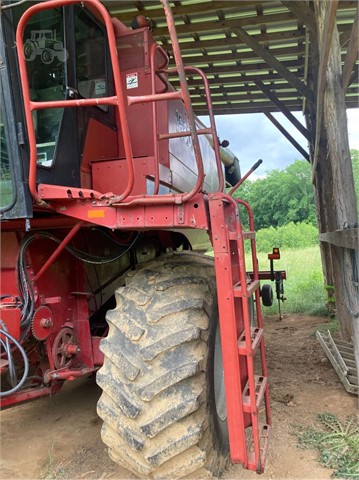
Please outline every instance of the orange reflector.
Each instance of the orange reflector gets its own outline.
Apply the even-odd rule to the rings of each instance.
[[[89,210],[87,213],[88,218],[104,218],[105,216],[105,210]]]

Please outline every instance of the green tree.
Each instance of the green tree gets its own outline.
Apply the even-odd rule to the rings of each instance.
[[[269,172],[265,178],[254,181],[247,181],[236,193],[237,196],[249,202],[253,208],[255,220],[256,229],[281,226],[290,223],[306,222],[315,225],[316,219],[313,188],[310,179],[311,172],[309,163],[304,160],[298,160],[283,170],[273,170]]]

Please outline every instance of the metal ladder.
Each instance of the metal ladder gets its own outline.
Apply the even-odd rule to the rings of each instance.
[[[223,364],[226,392],[227,420],[229,433],[231,460],[235,463],[240,463],[246,468],[262,474],[268,446],[271,421],[268,384],[263,332],[263,321],[260,305],[260,287],[256,254],[255,236],[253,219],[250,207],[247,203],[224,194],[209,194],[209,206],[216,277]],[[238,203],[242,204],[247,210],[249,217],[250,231],[244,232],[240,221]],[[253,269],[251,273],[246,273],[244,240],[250,240]],[[256,325],[251,325],[251,304],[253,300],[256,313]],[[255,356],[259,352],[260,362],[260,372],[256,375],[254,369],[258,367]],[[260,419],[262,405],[264,420]]]

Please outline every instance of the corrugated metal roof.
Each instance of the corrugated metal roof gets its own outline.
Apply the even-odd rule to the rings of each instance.
[[[274,92],[281,101],[292,111],[302,109],[303,100],[302,95],[279,74],[236,36],[232,28],[241,27],[263,46],[278,60],[300,79],[305,82],[305,46],[308,39],[305,23],[280,1],[230,1],[184,0],[171,2],[184,61],[186,65],[193,65],[202,69],[208,76],[213,97],[214,110],[216,114],[278,111],[255,82],[261,81]],[[113,16],[117,17],[129,26],[134,16],[140,14],[150,17],[155,23],[153,34],[156,39],[171,56],[172,50],[163,10],[159,2],[109,0],[104,2]],[[344,60],[357,6],[357,1],[342,1],[338,3],[337,22],[342,48],[342,60]],[[203,114],[207,112],[201,79],[195,77],[188,80],[196,113]],[[348,107],[358,107],[358,61],[354,78],[347,91],[346,100]],[[179,80],[173,79],[174,86]]]

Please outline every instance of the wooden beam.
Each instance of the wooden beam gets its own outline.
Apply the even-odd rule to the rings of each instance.
[[[310,159],[308,152],[305,151],[301,146],[277,120],[272,114],[268,112],[264,112],[265,115],[278,129],[287,139],[301,154],[309,163]]]
[[[212,94],[219,93],[238,93],[249,94],[261,92],[256,85],[245,85],[241,84],[240,79],[232,83],[224,82],[220,79],[217,84],[214,79],[210,86]],[[292,87],[286,83],[282,84],[277,84],[270,85],[279,95],[298,96],[298,92]],[[205,93],[204,85],[199,83],[193,86],[189,83],[189,88],[191,92],[195,92],[203,94]],[[356,91],[356,87],[350,87],[349,91],[353,93]],[[175,82],[170,83],[177,86],[179,85],[179,81]],[[287,90],[283,93],[282,90]]]
[[[296,76],[284,65],[280,62],[269,52],[241,27],[232,28],[233,33],[234,33],[251,48],[256,52],[258,56],[262,58],[266,63],[274,69],[285,79],[292,85],[304,96],[310,101],[313,102],[313,92]]]
[[[241,71],[242,72],[264,71],[268,72],[270,68],[266,62],[255,64],[247,64],[238,66],[235,62],[234,59],[230,64],[224,65],[219,66],[215,65],[207,67],[201,67],[201,69],[205,75],[228,74],[232,74],[238,71],[238,77]],[[298,69],[303,67],[303,59],[299,60],[294,60],[284,61],[282,64],[283,68],[287,69],[290,74],[296,78],[294,73],[290,72],[289,68],[294,68]],[[178,75],[174,72],[169,75]],[[297,82],[300,82],[299,78]]]
[[[264,102],[268,101],[268,105],[276,105],[272,102],[260,91],[255,92],[251,91],[244,92],[233,89],[225,89],[218,88],[216,89],[211,89],[212,103],[224,96],[231,101],[241,100],[249,103],[254,100],[261,100]],[[284,92],[279,95],[284,99],[285,102],[290,101],[294,101],[296,102],[301,101],[301,97],[299,97],[296,91],[290,93]],[[196,101],[195,97],[205,99],[205,91],[203,90],[194,89],[190,90],[193,101]],[[275,111],[277,111],[279,107],[275,106]],[[290,112],[287,108],[286,111],[290,113]],[[301,124],[302,128],[306,128]],[[278,95],[278,101],[280,98]]]
[[[349,81],[349,85],[346,93],[348,94],[350,90],[349,91],[349,87],[353,84],[358,84],[359,82],[359,66],[356,65],[353,72],[351,77]],[[356,86],[355,91],[355,93],[358,94],[358,89]]]
[[[278,110],[271,103],[263,104],[263,102],[253,102],[251,103],[243,103],[239,104],[235,103],[231,105],[227,104],[215,105],[212,112],[216,115],[239,114],[256,113],[273,112]],[[194,110],[197,115],[208,115],[208,109],[204,103],[201,105],[194,106]],[[302,105],[301,101],[299,101],[290,105],[290,109],[293,113],[293,111],[302,111]],[[346,108],[357,108],[358,103],[356,99],[350,102],[346,102]]]
[[[316,33],[317,29],[313,13],[309,6],[307,6],[305,2],[301,1],[293,1],[295,0],[288,1],[282,0],[281,3],[285,6],[301,20],[302,20],[307,27],[312,30],[313,33]]]
[[[210,88],[212,97],[214,98],[219,94],[230,95],[234,98],[244,98],[244,95],[248,95],[248,99],[260,98],[264,98],[262,93],[256,86],[246,85],[233,85],[226,87],[222,86],[222,82],[216,83],[211,82]],[[277,86],[275,85],[271,86],[272,90],[276,92],[276,96],[285,103],[287,98],[294,98],[299,99],[298,92],[286,84],[280,84]],[[205,91],[204,86],[195,86],[189,85],[189,90],[191,95],[196,95],[205,96]],[[356,94],[358,90],[357,87],[349,87],[348,93],[352,94]],[[175,83],[171,82],[173,86],[179,87],[179,82]],[[350,98],[355,99],[355,97],[347,97]]]
[[[326,242],[339,247],[357,250],[359,250],[359,228],[349,228],[345,229],[337,230],[333,232],[323,233],[319,234],[319,241]]]
[[[277,107],[268,100],[264,95],[260,93],[256,94],[240,95],[234,95],[229,93],[225,92],[218,92],[211,96],[212,100],[212,104],[223,104],[223,102],[236,104],[240,105],[244,105],[253,103],[257,104],[265,105],[273,111],[276,112],[278,111]],[[206,104],[205,95],[195,92],[191,92],[192,103],[195,105],[203,104],[204,105]],[[290,96],[292,97],[286,98],[286,103],[291,106],[296,105],[301,102],[301,98],[294,96]]]
[[[211,50],[218,50],[220,47],[223,51],[226,48],[230,49],[230,47],[234,46],[238,47],[245,44],[237,37],[222,37],[224,38],[208,40],[204,39],[197,41],[180,42],[181,52],[194,51],[199,53],[202,49]],[[260,34],[254,35],[252,36],[259,42],[268,42],[271,44],[282,44],[291,43],[299,39],[304,39],[304,35],[298,30],[291,30],[291,31]],[[163,45],[164,49],[172,53],[172,46],[169,42],[167,45]],[[157,40],[161,41],[164,36],[156,36]]]
[[[188,55],[183,55],[183,61],[188,65],[198,65],[204,63],[208,63],[230,61],[255,60],[259,57],[252,51],[247,51],[243,52],[234,50],[230,53],[226,53],[210,54],[206,53],[201,55],[192,54]],[[273,54],[277,57],[281,56],[292,57],[290,56],[297,57],[305,54],[305,48],[296,46],[295,47],[291,46],[290,47],[280,48],[276,48],[269,51]]]
[[[321,131],[323,111],[324,107],[324,96],[326,75],[330,51],[331,50],[332,40],[336,19],[336,14],[339,0],[332,0],[328,2],[324,18],[324,26],[320,44],[320,62],[319,64],[316,105],[316,124],[315,145],[312,170],[312,181],[314,184],[316,173],[318,159]]]
[[[194,15],[196,16],[208,14],[208,12],[214,13],[217,10],[228,10],[229,12],[234,10],[244,12],[252,8],[251,3],[246,0],[217,0],[215,1],[201,2],[175,6],[172,10],[174,17],[185,15]],[[129,11],[134,2],[125,2],[122,0],[104,0],[103,2],[110,12],[112,16],[117,16],[123,22],[130,22],[134,16],[141,14],[145,16],[149,16],[153,20],[157,19],[161,21],[164,17],[163,7],[159,6],[158,8],[147,8],[148,2],[146,1],[142,2],[142,8],[137,8]],[[340,0],[339,9],[343,10],[355,8],[356,4],[355,0],[350,1],[344,0]],[[302,2],[295,2],[301,4],[302,6]]]
[[[214,12],[219,9],[224,10],[228,10],[239,9],[248,10],[250,7],[247,0],[235,1],[229,1],[220,0],[216,1],[193,3],[190,5],[181,5],[172,7],[172,12],[174,17],[183,15],[208,14],[208,12]],[[141,15],[148,16],[152,19],[164,19],[164,12],[162,7],[154,9],[143,8],[133,12],[125,11],[123,13],[122,1],[115,2],[114,0],[106,0],[103,2],[107,5],[111,15],[117,15],[122,22],[131,22],[133,16],[141,14]],[[143,6],[146,7],[146,1]]]
[[[355,17],[352,29],[348,47],[344,65],[343,68],[343,87],[345,91],[347,90],[353,70],[353,68],[357,59],[359,50],[359,29],[358,18],[359,6],[357,6],[356,14]]]
[[[221,39],[215,39],[211,40],[201,39],[198,41],[193,41],[181,42],[180,46],[182,52],[195,51],[199,52],[203,49],[211,49],[217,50],[221,47],[228,47],[229,48],[234,45],[238,46],[246,44],[237,37],[230,38],[224,37]],[[288,31],[282,31],[271,33],[262,33],[251,36],[260,43],[268,42],[271,45],[276,44],[281,45],[291,43],[296,40],[305,40],[305,34],[296,28]],[[163,39],[169,39],[169,35],[157,35],[155,29],[154,34],[157,41],[163,43]],[[162,45],[164,49],[170,52],[172,51],[172,45],[168,42]],[[343,31],[347,28],[346,25],[338,25],[339,32]]]
[[[265,85],[260,81],[256,81],[254,82],[257,86],[276,107],[283,113],[286,117],[298,130],[309,142],[310,140],[310,134],[308,131],[299,121],[289,110],[285,105],[271,89]]]
[[[219,115],[229,114],[234,113],[239,114],[248,113],[252,113],[277,112],[277,109],[269,102],[266,103],[262,102],[240,103],[234,103],[230,104],[221,102],[221,104],[215,104],[213,107],[214,114]],[[194,107],[195,113],[199,115],[208,115],[208,110],[207,106],[204,102],[201,104],[197,103]],[[297,101],[290,104],[291,111],[302,111],[302,106],[301,101]],[[353,101],[352,103],[346,103],[346,108],[357,108],[357,101]]]
[[[197,22],[190,25],[176,24],[176,31],[179,36],[190,33],[197,32],[195,33],[207,32],[211,33],[228,28],[230,29],[238,26],[241,27],[245,26],[247,27],[256,26],[264,24],[269,25],[276,24],[280,25],[284,23],[288,23],[290,20],[295,21],[296,19],[295,15],[291,12],[286,12],[282,13],[268,14],[259,16],[255,15],[250,15],[233,19],[235,20],[228,19],[224,21],[220,20]],[[157,27],[155,30],[155,35],[164,35],[168,34],[168,29],[167,25],[163,27]]]

